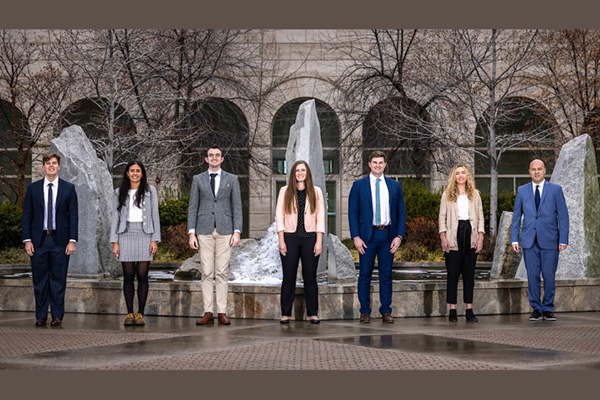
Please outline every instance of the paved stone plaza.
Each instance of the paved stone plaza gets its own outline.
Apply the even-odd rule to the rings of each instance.
[[[480,323],[468,324],[461,317],[458,323],[450,324],[445,317],[397,318],[394,324],[383,324],[378,320],[362,325],[356,320],[331,320],[312,325],[306,321],[293,322],[287,326],[271,320],[233,319],[231,326],[196,327],[194,318],[148,316],[146,327],[123,327],[121,315],[82,314],[66,313],[62,328],[34,327],[34,313],[2,311],[0,315],[0,370],[244,370],[248,371],[285,370],[325,371],[408,370],[600,370],[600,312],[557,313],[557,322],[529,322],[527,314],[479,316]]]

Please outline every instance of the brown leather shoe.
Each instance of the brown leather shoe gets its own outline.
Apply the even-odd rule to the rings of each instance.
[[[230,325],[230,321],[227,317],[225,313],[218,313],[218,324],[223,325]]]
[[[206,312],[202,318],[200,318],[196,321],[196,325],[210,325],[214,324],[214,322],[213,313],[209,312]]]
[[[360,323],[370,323],[370,314],[368,313],[361,313],[360,316]]]
[[[394,320],[391,314],[384,313],[383,315],[382,313],[382,322],[385,323],[394,323]]]

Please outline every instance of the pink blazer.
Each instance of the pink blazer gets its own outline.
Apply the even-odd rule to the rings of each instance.
[[[316,211],[310,210],[310,206],[308,200],[306,203],[304,220],[305,230],[308,232],[320,232],[325,233],[325,225],[324,204],[322,191],[319,187],[315,186],[316,198]],[[291,233],[296,231],[298,219],[297,213],[288,214],[284,214],[284,201],[285,193],[287,189],[287,185],[280,189],[276,207],[276,224],[277,232],[283,231]]]

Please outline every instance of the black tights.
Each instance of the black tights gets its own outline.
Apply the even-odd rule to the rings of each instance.
[[[148,276],[150,261],[140,261],[138,262],[122,262],[124,276],[123,285],[123,291],[126,303],[128,313],[133,313],[134,283],[134,277],[137,272],[138,288],[138,312],[143,315],[149,289]]]

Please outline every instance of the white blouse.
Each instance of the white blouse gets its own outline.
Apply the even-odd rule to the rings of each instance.
[[[465,193],[464,195],[458,195],[457,199],[458,215],[458,219],[461,220],[468,220],[469,218],[469,202],[468,197]]]
[[[129,203],[129,214],[127,220],[129,222],[143,222],[143,216],[142,209],[138,207],[134,204],[135,195],[137,191],[137,189],[131,189],[128,191]]]

